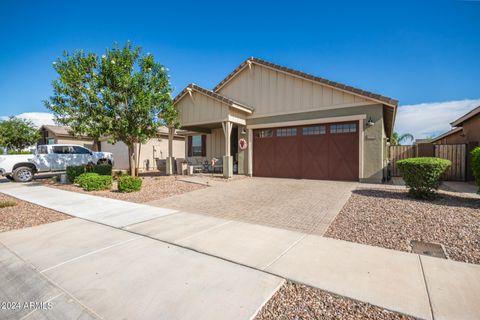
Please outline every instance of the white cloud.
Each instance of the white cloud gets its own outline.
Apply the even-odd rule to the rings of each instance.
[[[450,123],[467,113],[471,110],[480,105],[480,99],[466,100],[439,102],[425,103],[410,105],[405,105],[398,108],[395,126],[395,130],[401,134],[406,133],[410,133],[416,138],[424,138],[436,136],[451,129]]]
[[[54,118],[53,114],[45,112],[25,112],[27,113],[22,113],[15,116],[15,117],[24,119],[32,121],[32,122],[35,126],[39,127],[42,125],[51,125],[55,124],[53,118],[54,120]],[[6,116],[1,116],[0,119],[5,120],[9,118]]]

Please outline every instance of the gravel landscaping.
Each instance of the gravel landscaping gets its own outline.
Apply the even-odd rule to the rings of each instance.
[[[47,186],[58,188],[68,191],[79,192],[121,200],[138,203],[142,203],[161,199],[207,187],[202,185],[181,181],[175,176],[162,176],[142,175],[142,188],[139,192],[123,193],[117,192],[117,184],[115,180],[113,183],[112,190],[92,191],[88,192],[72,184],[63,184],[56,182],[51,179],[37,179],[35,182],[43,184]]]
[[[2,194],[0,194],[0,232],[8,231],[9,230],[25,228],[66,219],[69,219],[70,217],[61,213],[33,204]]]
[[[334,295],[311,287],[290,282],[286,282],[275,294],[260,311],[255,318],[257,320],[268,320],[272,319],[279,320],[290,320],[297,319],[301,320],[326,319],[404,319],[414,319],[414,318],[388,311],[384,309],[365,303],[356,301],[343,297]]]
[[[351,197],[326,232],[324,236],[365,244],[403,251],[411,252],[410,241],[415,240],[426,242],[442,244],[445,248],[449,258],[458,261],[480,264],[480,199],[466,196],[460,196],[450,192],[441,191],[437,199],[430,201],[416,200],[408,197],[406,190],[374,189],[359,189],[354,191]]]

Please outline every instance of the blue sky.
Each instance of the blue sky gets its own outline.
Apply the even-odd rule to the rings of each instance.
[[[2,40],[0,55],[0,116],[47,111],[40,102],[51,94],[51,81],[56,77],[51,64],[65,49],[71,51],[79,48],[100,53],[115,41],[122,44],[127,40],[141,46],[169,68],[173,86],[177,93],[191,81],[210,89],[247,57],[254,56],[309,73],[399,99],[401,105],[415,106],[416,110],[429,110],[420,115],[426,118],[436,118],[424,104],[433,102],[433,111],[442,112],[446,107],[445,118],[427,132],[404,126],[410,122],[399,117],[399,131],[409,130],[424,136],[448,129],[449,117],[455,117],[480,102],[479,76],[480,72],[480,1],[340,1],[290,2],[244,1],[236,3],[225,1],[218,2],[180,1],[159,2],[59,1],[12,1],[0,3],[0,33]],[[453,101],[459,103],[445,107],[441,103]]]

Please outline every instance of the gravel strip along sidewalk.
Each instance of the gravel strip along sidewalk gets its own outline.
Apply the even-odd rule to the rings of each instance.
[[[7,202],[16,205],[0,208],[0,232],[8,231],[9,230],[25,228],[66,219],[69,219],[70,217],[59,212],[11,197],[0,193],[0,203],[3,203]]]
[[[389,319],[416,319],[411,317],[392,312],[369,304],[334,295],[311,287],[290,282],[286,282],[265,305],[256,316],[255,320],[288,320],[299,319],[303,320],[324,319]]]
[[[410,241],[416,240],[443,244],[450,259],[464,262],[480,264],[480,199],[456,195],[452,193],[442,191],[434,201],[428,201],[416,200],[407,196],[407,192],[403,190],[377,189],[356,189],[353,194],[324,235],[328,237],[403,251],[411,252]]]
[[[68,191],[79,192],[99,196],[138,203],[142,203],[150,201],[157,200],[192,191],[199,189],[206,188],[206,186],[180,181],[174,176],[141,176],[142,180],[142,188],[139,192],[125,193],[121,193],[117,191],[117,181],[113,182],[112,190],[93,191],[89,192],[82,189],[72,184],[63,184],[57,183],[50,179],[39,179],[34,182],[47,186],[53,187]]]

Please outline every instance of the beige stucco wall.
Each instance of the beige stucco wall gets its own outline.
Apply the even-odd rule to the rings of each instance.
[[[139,168],[142,170],[155,170],[157,167],[156,159],[165,160],[168,155],[168,137],[160,138],[151,139],[140,147],[140,159]],[[128,170],[128,147],[122,142],[118,142],[114,144],[111,144],[106,141],[102,141],[102,151],[113,153],[114,161],[114,168],[120,170]],[[185,158],[185,140],[182,138],[175,138],[173,141],[173,157],[178,158]]]
[[[335,106],[354,105],[358,105],[371,103],[364,98],[319,84],[311,81],[262,66],[256,64],[252,64],[251,69],[247,67],[217,92],[232,99],[252,107],[255,109],[254,114],[249,117],[270,116],[284,113],[301,112],[305,112]]]

